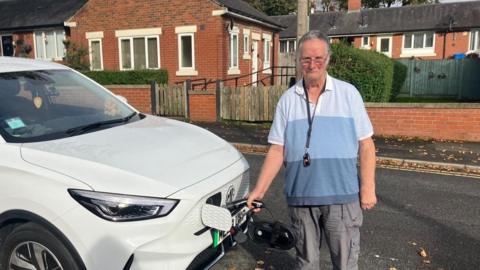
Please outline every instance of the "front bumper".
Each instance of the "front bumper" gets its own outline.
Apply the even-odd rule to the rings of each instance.
[[[141,221],[116,223],[102,220],[84,208],[80,206],[66,214],[57,224],[69,239],[77,250],[88,270],[110,270],[127,269],[131,270],[194,269],[207,267],[222,257],[222,248],[225,253],[234,243],[226,240],[217,250],[211,250],[212,242],[212,236],[210,230],[206,230],[201,220],[201,208],[211,198],[221,193],[220,205],[225,205],[227,194],[232,187],[236,190],[234,200],[242,199],[248,191],[249,185],[248,166],[243,159],[225,170],[189,188],[176,193],[169,197],[181,200],[172,213],[165,217]]]

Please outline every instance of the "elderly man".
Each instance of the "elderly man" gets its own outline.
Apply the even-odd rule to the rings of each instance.
[[[328,245],[334,269],[350,270],[358,268],[357,264],[360,247],[360,228],[363,219],[362,210],[372,209],[377,201],[375,191],[375,148],[372,138],[373,130],[360,94],[353,85],[329,76],[327,70],[330,57],[330,49],[328,40],[320,31],[310,31],[299,40],[297,61],[303,77],[280,98],[268,139],[271,145],[255,187],[248,196],[248,206],[254,199],[262,199],[283,164],[285,168],[285,190],[292,227],[297,240],[295,248],[297,252],[296,269],[319,269],[319,253],[323,235]],[[357,173],[357,155],[361,170]]]

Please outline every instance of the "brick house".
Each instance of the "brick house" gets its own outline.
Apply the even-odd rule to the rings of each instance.
[[[49,59],[55,61],[61,61],[65,55],[65,48],[63,42],[69,32],[69,24],[66,22],[87,0],[64,0],[60,1],[54,0],[11,0],[9,1],[0,1],[0,35],[1,39],[0,48],[0,56],[18,56],[45,59]]]
[[[372,9],[361,9],[361,0],[348,0],[348,12],[318,12],[310,15],[310,29],[317,29],[328,35],[333,42],[343,39],[348,41],[358,48],[379,51],[392,58],[402,58],[441,59],[451,58],[458,54],[480,53],[480,5],[480,1],[422,5]],[[271,17],[279,23],[289,27],[280,32],[280,41],[279,52],[286,53],[294,51],[296,44],[296,15],[291,15]]]
[[[270,67],[275,66],[278,55],[278,33],[282,28],[276,21],[242,1],[236,0],[197,0],[188,2],[176,0],[138,0],[134,1],[106,0],[65,0],[77,9],[73,14],[69,13],[56,19],[64,29],[63,34],[72,44],[89,50],[88,60],[92,70],[167,69],[170,83],[190,79],[225,79],[242,76],[241,83],[251,83],[271,73]],[[54,58],[35,53],[39,49],[34,41],[34,52],[30,57],[59,60],[64,54]],[[38,17],[52,17],[48,10]],[[36,0],[35,2],[49,3],[55,0]],[[11,21],[17,20],[17,16],[12,16]],[[26,0],[14,0],[11,2],[21,2]],[[4,3],[0,1],[0,10]],[[247,75],[259,71],[259,74]],[[61,36],[59,29],[57,36]]]

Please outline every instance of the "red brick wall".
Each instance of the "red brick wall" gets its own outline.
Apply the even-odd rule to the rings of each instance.
[[[367,103],[366,107],[374,128],[375,135],[394,136],[406,136],[439,139],[475,141],[480,142],[480,105],[476,104],[400,104],[390,103],[386,104],[374,103]],[[216,121],[216,97],[214,91],[189,91],[190,109],[190,120],[195,121]],[[145,113],[151,113],[150,86],[147,85],[143,86],[105,86],[114,93],[125,97],[132,106]]]
[[[145,113],[151,114],[151,90],[149,85],[143,85],[139,86],[131,85],[133,86],[127,85],[108,85],[104,86],[115,94],[122,96],[126,98],[129,104],[136,108],[138,110]]]
[[[412,104],[389,104],[385,105],[377,104],[367,103],[367,110],[374,127],[374,131],[376,135],[386,135],[407,136],[455,140],[480,141],[480,106],[473,104],[444,105],[440,104],[426,104],[416,106]]]
[[[190,120],[195,121],[201,121],[212,122],[216,121],[216,96],[214,92],[210,91],[202,93],[190,91],[189,93],[190,115]]]
[[[88,48],[88,42],[85,36],[86,32],[103,31],[104,36],[102,41],[104,66],[104,70],[119,70],[119,51],[118,40],[115,36],[115,30],[121,30],[145,28],[162,28],[162,33],[159,37],[160,45],[160,67],[168,70],[169,78],[169,83],[191,79],[205,78],[210,79],[224,79],[232,77],[227,75],[229,60],[229,34],[227,30],[227,24],[231,21],[221,16],[212,16],[212,11],[221,9],[221,7],[208,0],[185,1],[177,0],[140,0],[134,1],[106,0],[91,0],[70,20],[77,23],[77,27],[71,29],[71,40]],[[178,49],[178,36],[175,32],[175,26],[197,25],[197,31],[194,35],[195,61],[195,68],[198,72],[198,76],[177,76],[175,72],[179,70]],[[261,34],[265,32],[271,34],[271,30],[234,18],[234,25],[239,27],[239,61],[241,74],[235,76],[245,75],[251,73],[251,60],[243,59],[243,31],[245,27],[250,29],[250,33],[256,32]],[[259,53],[263,59],[263,42],[259,41]],[[250,81],[248,77],[241,81]]]

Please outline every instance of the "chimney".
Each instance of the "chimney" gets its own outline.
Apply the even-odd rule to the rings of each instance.
[[[348,0],[348,12],[356,12],[360,11],[361,7],[361,0]]]

